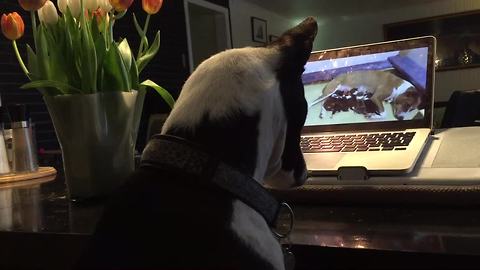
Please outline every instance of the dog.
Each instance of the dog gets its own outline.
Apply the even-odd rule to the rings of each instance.
[[[287,31],[278,39],[265,47],[251,47],[227,50],[211,57],[199,65],[185,83],[174,107],[164,125],[161,134],[154,137],[144,150],[140,167],[112,197],[97,225],[93,238],[80,259],[78,269],[285,269],[282,248],[271,230],[272,212],[267,208],[269,200],[257,202],[257,193],[269,197],[262,185],[285,188],[302,185],[306,181],[307,172],[299,143],[300,135],[306,116],[307,108],[301,76],[317,32],[317,22],[312,18],[307,18],[297,26]],[[238,189],[245,191],[235,194]]]
[[[403,120],[406,114],[412,110],[420,108],[422,101],[422,96],[414,85],[390,72],[369,70],[367,71],[356,71],[339,75],[327,84],[324,89],[322,96],[312,102],[310,106],[318,103],[338,91],[348,92],[355,88],[358,93],[372,93],[370,99],[375,105],[374,112],[370,112],[366,113],[367,118],[385,118],[385,109],[383,103],[385,101],[392,103],[394,116],[399,120]]]

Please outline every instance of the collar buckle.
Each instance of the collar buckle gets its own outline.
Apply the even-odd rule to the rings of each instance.
[[[295,217],[292,209],[288,203],[284,202],[281,202],[279,206],[278,214],[277,215],[276,226],[271,228],[272,233],[274,234],[276,238],[280,240],[288,238],[291,233],[293,229]],[[277,224],[279,223],[279,219],[282,218],[282,209],[286,209],[286,215],[288,215],[287,219],[287,223],[288,229],[284,232],[283,232],[277,229],[279,225],[283,225],[281,224]]]

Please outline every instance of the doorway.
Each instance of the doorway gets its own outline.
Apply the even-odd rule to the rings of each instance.
[[[229,13],[227,8],[202,0],[184,0],[185,7],[187,36],[189,54],[190,73],[204,60],[217,53],[225,50],[231,48],[230,23]]]

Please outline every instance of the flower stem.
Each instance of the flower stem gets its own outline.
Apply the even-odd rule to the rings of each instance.
[[[33,37],[35,46],[35,50],[38,50],[37,41],[37,27],[36,20],[35,11],[32,11],[30,12],[31,16],[32,25]]]
[[[146,20],[144,28],[142,33],[140,45],[139,46],[139,50],[137,56],[137,60],[141,57],[143,50],[144,43],[144,39],[145,39],[148,27],[150,20],[150,14],[148,14]]]
[[[29,77],[29,72],[23,61],[23,60],[20,54],[15,40],[12,41],[12,42],[15,53],[18,61],[22,69],[27,77],[31,80],[30,75]]]
[[[113,32],[115,21],[116,19],[113,15],[110,23],[110,42],[113,42],[114,41]],[[110,45],[109,43],[108,45]]]

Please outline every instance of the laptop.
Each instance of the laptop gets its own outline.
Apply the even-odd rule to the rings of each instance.
[[[355,173],[360,169],[371,175],[399,175],[411,172],[422,151],[425,146],[432,131],[434,90],[434,63],[436,41],[434,37],[430,36],[312,52],[302,76],[308,108],[307,118],[301,135],[301,146],[310,175],[334,175],[351,170]]]

